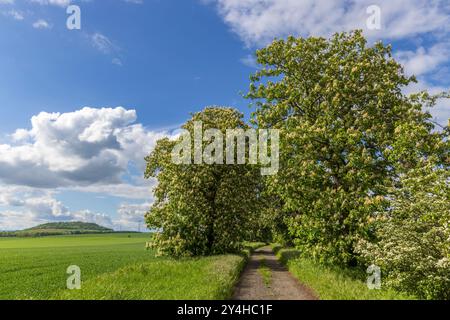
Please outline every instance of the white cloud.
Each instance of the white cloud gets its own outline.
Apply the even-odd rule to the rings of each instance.
[[[89,210],[82,210],[84,211],[73,212],[71,221],[78,221],[91,223],[95,223],[101,226],[114,229],[115,225],[110,216],[105,214],[100,213],[92,212]]]
[[[2,188],[3,194],[0,198],[0,206],[4,206],[11,208],[2,213],[2,217],[0,220],[0,230],[11,229],[11,223],[18,227],[23,228],[32,226],[41,223],[51,221],[73,221],[73,215],[66,206],[52,197],[52,193],[48,192],[40,192],[36,190],[34,193],[19,192],[24,190],[11,189],[3,186]],[[16,221],[11,221],[13,219]]]
[[[122,203],[117,210],[117,217],[115,218],[103,213],[93,212],[89,210],[71,211],[61,202],[53,198],[51,193],[44,194],[38,191],[33,195],[29,194],[28,197],[23,198],[23,194],[19,197],[16,190],[6,190],[8,194],[0,196],[0,207],[8,207],[8,210],[3,210],[0,215],[0,230],[17,230],[32,227],[43,223],[63,221],[78,221],[95,223],[112,229],[119,230],[146,231],[144,215],[149,210],[151,203],[147,202],[136,204]],[[4,192],[6,187],[0,187]]]
[[[66,191],[73,191],[89,193],[93,193],[102,195],[106,195],[120,198],[135,199],[139,200],[148,199],[152,199],[153,196],[152,191],[156,184],[156,180],[149,180],[144,184],[140,185],[136,185],[124,183],[117,184],[101,185],[102,184],[79,187],[60,188],[59,190]]]
[[[448,32],[450,28],[449,6],[446,0],[429,1],[425,0],[379,0],[376,4],[380,6],[382,26],[381,30],[368,30],[366,22],[369,16],[366,11],[369,6],[374,4],[373,0],[301,0],[217,0],[206,2],[215,4],[220,15],[228,26],[248,45],[263,45],[271,41],[275,37],[282,37],[292,34],[300,36],[328,36],[339,31],[348,31],[354,29],[363,29],[369,37],[391,39],[399,38],[432,32]]]
[[[73,1],[69,0],[29,0],[30,2],[35,3],[42,5],[50,5],[62,7],[67,7]]]
[[[33,28],[38,29],[50,29],[53,27],[47,21],[43,19],[40,19],[38,20],[32,24]]]
[[[52,113],[42,112],[32,117],[30,129],[18,129],[9,136],[9,143],[0,145],[0,230],[20,229],[47,222],[58,221],[80,221],[93,222],[112,228],[124,230],[137,230],[140,223],[144,230],[143,215],[153,200],[152,189],[157,183],[155,179],[146,180],[142,177],[145,166],[144,157],[150,153],[159,139],[170,135],[165,132],[150,131],[137,121],[136,110],[128,110],[122,107],[110,108],[92,108],[86,107],[76,111],[64,113]],[[142,205],[124,204],[118,208],[117,219],[113,219],[108,215],[87,210],[73,211],[55,198],[55,194],[65,192],[82,192],[102,196],[145,201]],[[135,168],[140,172],[139,176],[134,176],[129,168]]]
[[[15,20],[21,21],[25,19],[24,14],[20,11],[13,9],[8,11],[7,11],[3,13],[6,17],[7,16],[11,17]]]
[[[12,135],[14,143],[8,144],[0,144],[0,181],[10,184],[49,188],[64,187],[80,187],[106,185],[118,185],[123,184],[121,176],[126,173],[130,163],[135,164],[139,169],[143,169],[145,165],[144,158],[152,149],[158,139],[164,137],[166,133],[149,131],[140,124],[134,124],[137,118],[135,110],[127,110],[121,107],[99,109],[87,107],[77,111],[66,113],[50,113],[42,112],[31,119],[32,126],[31,130],[19,129]]]
[[[141,226],[141,231],[145,231],[144,215],[150,207],[152,200],[147,196],[147,201],[139,204],[121,203],[117,209],[117,215],[115,219],[109,215],[88,210],[72,211],[61,202],[53,198],[57,192],[27,187],[0,185],[0,208],[3,208],[0,213],[0,230],[17,230],[32,227],[43,223],[59,221],[77,221],[97,223],[97,224],[117,230],[138,230]]]
[[[240,62],[246,66],[252,68],[257,68],[257,63],[256,58],[252,55],[248,55],[240,59]]]
[[[94,48],[105,54],[109,54],[117,50],[118,48],[108,37],[100,33],[95,33],[90,36],[91,42]]]
[[[428,89],[433,93],[448,91],[450,44],[450,2],[446,0],[382,0],[376,1],[368,0],[212,0],[202,0],[203,3],[215,6],[219,15],[235,34],[249,47],[257,47],[264,46],[275,38],[282,38],[288,35],[307,37],[312,36],[322,36],[327,37],[337,32],[362,29],[371,42],[377,39],[390,40],[406,40],[412,43],[423,43],[417,48],[395,52],[396,57],[405,67],[407,73],[419,76],[420,84],[409,87],[407,91],[416,91]],[[431,111],[434,118],[439,124],[446,124],[450,114],[450,108],[449,101],[442,99]],[[369,16],[366,9],[372,5],[378,5],[381,10],[381,30],[368,30],[367,23]],[[241,59],[241,63],[252,67],[254,62],[250,55]],[[431,85],[432,79],[443,86]],[[423,45],[425,39],[427,46]]]
[[[123,66],[123,64],[121,60],[122,59],[117,58],[113,58],[111,62],[115,65],[119,66]]]
[[[418,48],[414,51],[396,51],[396,57],[400,63],[404,66],[407,73],[418,76],[431,73],[435,71],[440,65],[449,61],[450,49],[450,42],[442,42],[444,43],[439,43],[432,46],[428,49],[422,46]]]
[[[147,203],[135,204],[129,204],[127,203],[121,204],[118,210],[118,218],[114,220],[114,224],[123,228],[121,229],[142,231],[146,230],[145,223],[145,213],[149,211],[152,203]]]
[[[51,222],[64,222],[77,221],[95,223],[108,228],[121,228],[120,224],[115,224],[112,220],[110,216],[105,214],[92,212],[88,210],[73,212],[66,211],[61,213],[57,210],[67,210],[62,204],[53,199],[32,199],[23,208],[23,210],[5,210],[0,216],[0,230],[20,230],[36,226],[40,224]],[[38,212],[32,210],[37,210],[42,210]],[[36,203],[31,203],[33,201]]]
[[[440,126],[446,126],[450,117],[450,99],[439,99],[434,107],[428,110],[433,117],[433,121],[437,122]],[[426,90],[431,94],[438,94],[444,92],[450,92],[450,87],[446,87],[433,85],[429,83],[423,78],[419,78],[418,83],[412,84],[406,88],[405,93],[408,94],[415,93]]]
[[[17,129],[11,136],[15,142],[25,141],[32,137],[29,131],[25,129]]]
[[[93,48],[94,48],[103,54],[106,55],[112,56],[111,63],[117,66],[122,66],[123,64],[121,58],[119,58],[120,54],[121,48],[105,35],[97,32],[93,34],[88,35],[89,40]]]
[[[35,219],[32,214],[28,213],[6,210],[8,211],[3,211],[0,215],[0,231],[19,230],[36,226],[36,225],[40,224],[40,221]]]

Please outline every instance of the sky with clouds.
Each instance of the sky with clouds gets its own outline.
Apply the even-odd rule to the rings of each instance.
[[[450,89],[450,2],[445,0],[154,0],[0,0],[0,230],[13,230],[51,221],[85,221],[94,222],[120,230],[136,230],[143,225],[143,215],[152,203],[152,188],[157,182],[143,179],[144,159],[161,137],[169,136],[193,113],[208,105],[234,106],[249,115],[248,103],[240,95],[248,88],[248,78],[255,68],[253,52],[274,39],[292,34],[299,36],[329,36],[335,32],[362,29],[371,42],[379,40],[392,43],[395,55],[404,65],[407,73],[416,75],[420,83],[405,89],[407,93],[427,89],[434,93]],[[81,7],[81,30],[70,30],[66,28],[67,8],[71,3]],[[369,16],[366,8],[376,4],[381,10],[381,30],[368,30],[366,22]],[[445,124],[450,116],[450,102],[440,101],[431,112],[438,123]]]

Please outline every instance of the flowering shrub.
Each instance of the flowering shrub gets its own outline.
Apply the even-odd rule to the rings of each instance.
[[[436,169],[429,166],[413,170],[402,180],[402,188],[395,191],[392,210],[387,216],[380,219],[377,230],[378,242],[373,244],[363,240],[359,242],[357,249],[367,264],[375,264],[381,267],[383,275],[383,284],[415,295],[421,298],[432,299],[450,299],[450,200],[449,175],[448,171],[443,169]]]

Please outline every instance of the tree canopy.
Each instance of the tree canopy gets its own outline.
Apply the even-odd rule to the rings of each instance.
[[[189,144],[192,164],[174,163],[172,153],[176,145],[181,143],[185,137],[181,136],[174,140],[165,139],[158,141],[156,148],[146,159],[147,165],[146,177],[157,177],[159,183],[154,192],[156,200],[147,216],[148,228],[155,229],[159,232],[153,237],[153,244],[160,254],[168,254],[177,256],[188,255],[203,255],[216,254],[238,250],[243,240],[254,230],[252,226],[256,224],[259,204],[258,198],[262,187],[261,174],[257,165],[243,164],[228,165],[214,163],[210,164],[202,162],[194,165],[194,144]],[[201,121],[203,133],[210,129],[216,129],[225,134],[227,129],[249,128],[242,119],[244,115],[231,108],[210,107],[194,115],[183,127],[193,137],[195,122]],[[203,140],[204,149],[214,138]],[[226,154],[224,149],[221,154]]]
[[[406,77],[401,65],[393,58],[390,47],[379,43],[370,47],[360,31],[337,34],[330,39],[312,37],[307,39],[290,37],[286,40],[278,40],[257,52],[257,58],[260,68],[251,78],[252,82],[247,97],[255,101],[256,109],[252,120],[260,127],[277,128],[281,130],[281,154],[279,175],[268,178],[268,190],[280,198],[283,213],[287,218],[290,237],[299,248],[320,259],[350,265],[356,264],[355,244],[360,237],[368,238],[372,236],[371,220],[390,205],[387,200],[388,189],[405,170],[416,165],[421,158],[436,154],[439,160],[444,160],[442,153],[445,149],[442,133],[434,132],[430,114],[424,111],[423,106],[434,102],[432,97],[424,93],[409,97],[403,93],[405,86],[415,81],[414,77]]]
[[[237,250],[243,239],[261,239],[295,245],[302,253],[323,263],[362,267],[374,264],[381,266],[386,285],[426,298],[447,298],[450,291],[450,251],[449,214],[450,124],[444,127],[436,126],[427,110],[435,105],[438,98],[450,98],[448,92],[433,96],[426,92],[405,95],[405,87],[417,81],[414,77],[407,76],[402,67],[394,58],[390,47],[380,42],[373,45],[368,44],[361,31],[336,34],[329,39],[313,37],[277,40],[256,53],[259,69],[250,77],[251,83],[247,95],[255,109],[250,123],[258,129],[278,129],[280,134],[280,153],[277,175],[261,176],[258,165],[240,161],[245,164],[224,165],[214,161],[224,154],[223,146],[205,147],[210,155],[206,162],[198,161],[190,141],[185,158],[174,162],[172,152],[187,137],[183,135],[174,140],[162,139],[148,158],[146,177],[157,177],[159,182],[155,190],[156,201],[147,216],[148,226],[158,231],[152,242],[161,254],[182,255],[198,255],[222,253]],[[215,129],[223,133],[228,129],[249,129],[241,114],[234,109],[211,107],[194,115],[183,127],[191,136],[199,120],[203,123],[202,130]],[[214,134],[202,140],[202,148],[211,143]]]

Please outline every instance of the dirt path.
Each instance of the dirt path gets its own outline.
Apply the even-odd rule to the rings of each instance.
[[[257,249],[250,259],[248,264],[242,275],[233,295],[233,300],[317,300],[312,290],[301,284],[289,272],[277,259],[270,247]]]

